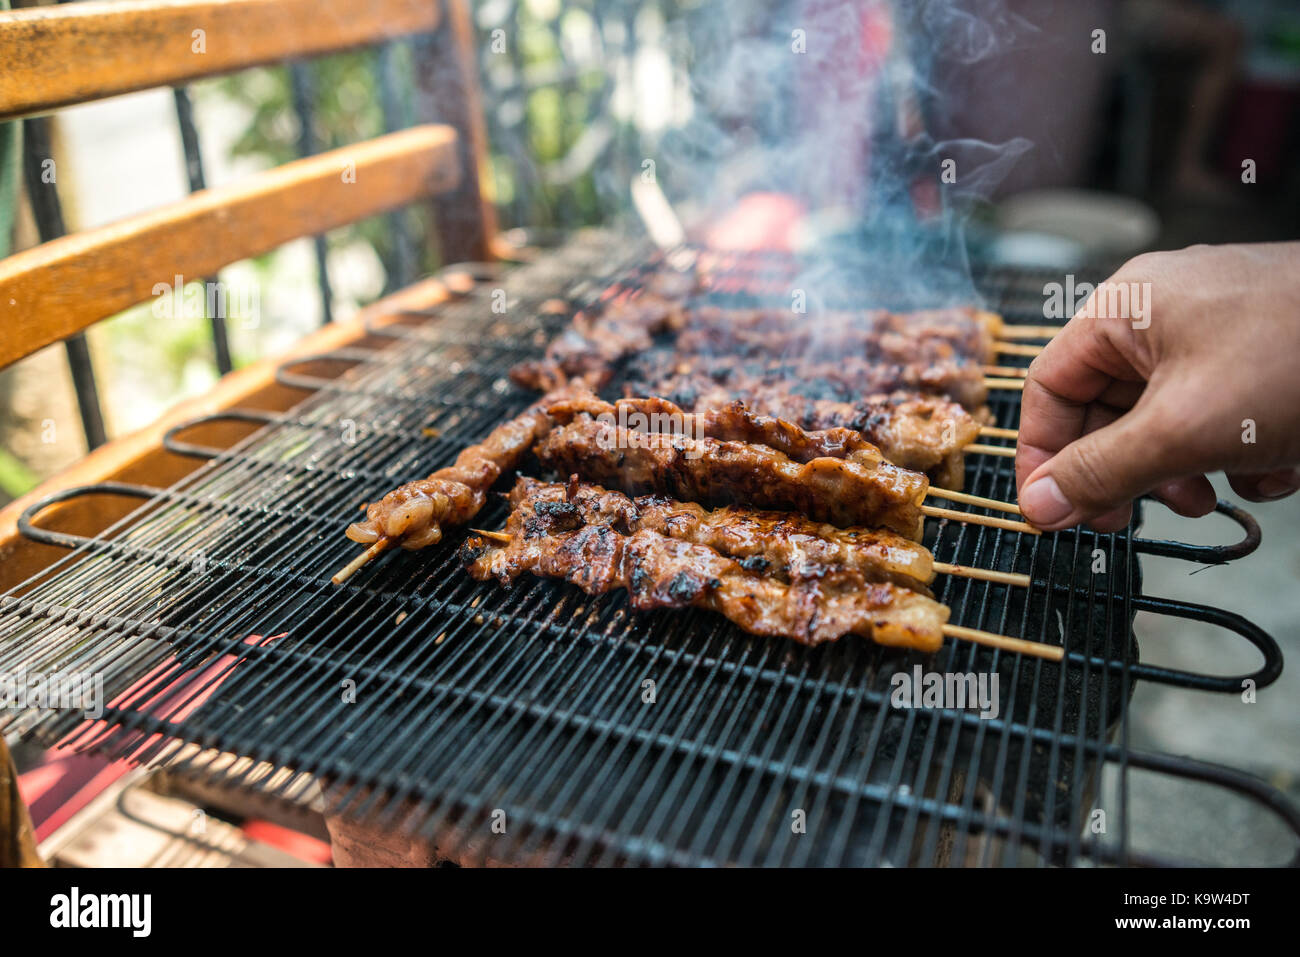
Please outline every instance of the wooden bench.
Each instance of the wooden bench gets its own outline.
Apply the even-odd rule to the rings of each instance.
[[[443,263],[491,260],[499,247],[494,214],[479,185],[487,147],[474,68],[472,24],[464,0],[372,0],[360,5],[331,0],[89,0],[75,4],[0,12],[0,119],[22,118],[33,144],[43,141],[43,112],[146,88],[181,86],[201,78],[367,46],[406,36],[416,37],[417,126],[286,164],[231,185],[196,191],[182,201],[86,232],[60,236],[57,187],[28,181],[33,210],[49,212],[40,245],[0,260],[0,368],[63,341],[76,379],[92,376],[82,334],[89,326],[150,298],[159,277],[200,277],[283,244],[413,203],[430,203]],[[277,356],[227,374],[209,393],[179,405],[147,429],[95,447],[93,376],[78,394],[92,452],[78,464],[0,511],[0,590],[11,587],[63,555],[63,550],[30,542],[17,533],[17,520],[27,505],[61,488],[110,479],[165,487],[196,467],[198,461],[163,450],[162,436],[181,421],[234,406],[280,411],[301,400],[305,392],[276,383],[273,370],[288,356]],[[365,324],[394,310],[427,308],[451,295],[444,283],[430,279],[409,286],[344,322],[330,324],[301,341],[288,355],[311,355],[366,342]],[[95,495],[62,502],[41,512],[42,527],[91,535],[136,507],[138,500]],[[189,438],[210,445],[229,444],[255,426],[225,420],[203,426]]]

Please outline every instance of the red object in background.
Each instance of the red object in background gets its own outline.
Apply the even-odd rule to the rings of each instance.
[[[275,847],[301,860],[322,864],[328,864],[333,860],[330,844],[309,835],[261,819],[250,819],[241,824],[241,831],[251,840],[255,840]]]
[[[1230,107],[1223,134],[1220,158],[1222,171],[1234,182],[1241,182],[1242,162],[1247,159],[1255,160],[1257,183],[1279,186],[1288,159],[1286,138],[1291,127],[1291,121],[1300,111],[1300,88],[1278,82],[1247,79],[1240,86]]]
[[[29,809],[38,842],[44,840],[135,765],[125,760],[111,760],[98,754],[77,752],[73,747],[64,746],[67,740],[89,740],[110,729],[107,722],[91,720],[87,724],[94,729],[88,734],[86,724],[72,732],[64,742],[48,751],[40,765],[18,776],[19,793]],[[167,720],[178,724],[200,707],[244,661],[235,655],[225,654],[215,659],[197,676],[178,670],[174,658],[166,659],[125,692],[108,703],[109,707],[123,710],[152,709],[155,714],[166,712]],[[241,642],[252,647],[266,647],[288,634],[270,636],[248,635]],[[153,735],[150,743],[163,741],[163,735]]]
[[[860,211],[866,198],[871,159],[872,129],[894,124],[897,118],[875,116],[879,84],[885,81],[885,67],[896,43],[892,6],[885,0],[803,0],[797,22],[807,24],[807,51],[799,58],[795,94],[800,122],[799,148],[807,153],[799,185],[809,206],[816,209],[842,208]],[[826,39],[855,35],[859,38],[856,46]],[[914,132],[893,128],[895,135],[909,135]]]
[[[806,208],[802,202],[786,194],[761,192],[745,195],[727,212],[719,216],[705,234],[704,245],[711,249],[722,251],[751,251],[770,250],[784,252],[792,252],[797,228],[806,214]]]

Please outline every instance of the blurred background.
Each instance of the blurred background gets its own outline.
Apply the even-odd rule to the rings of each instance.
[[[648,171],[688,222],[756,191],[791,193],[822,230],[865,221],[878,231],[881,194],[906,194],[911,216],[959,208],[961,251],[982,260],[1069,269],[1187,244],[1300,239],[1300,7],[1287,0],[1142,0],[871,2],[849,53],[820,41],[845,29],[840,0],[471,0],[491,155],[485,183],[505,229],[566,230],[597,223],[641,232],[628,185]],[[418,97],[423,39],[411,37],[373,50],[242,72],[175,91],[152,91],[71,108],[38,122],[0,124],[0,256],[38,244],[41,232],[23,183],[52,158],[67,232],[84,230],[180,199],[198,185],[220,186],[279,163],[411,125],[438,109]],[[235,368],[282,350],[301,336],[439,267],[428,210],[412,207],[222,269],[231,365]],[[92,327],[86,335],[108,439],[145,426],[176,402],[210,389],[221,371],[205,302],[162,316],[150,302]],[[1251,722],[1232,720],[1240,704],[1141,687],[1133,745],[1227,761],[1300,796],[1299,681],[1292,670],[1264,698]],[[85,456],[88,446],[62,344],[0,371],[0,505]],[[1300,583],[1300,519],[1292,502],[1250,507],[1265,527],[1264,547],[1243,567],[1211,567],[1193,578],[1176,562],[1148,561],[1146,590],[1246,612],[1294,654],[1300,653],[1296,590]],[[1162,619],[1140,625],[1144,656],[1157,663],[1234,673],[1254,663],[1222,655],[1214,628]],[[1155,536],[1216,543],[1233,532],[1212,518],[1194,527],[1151,505],[1147,530]],[[1234,825],[1233,808],[1188,808],[1209,816],[1206,856],[1234,855],[1232,842],[1271,840]],[[1172,796],[1137,794],[1134,830],[1157,832]],[[956,156],[954,188],[926,196],[936,164]]]

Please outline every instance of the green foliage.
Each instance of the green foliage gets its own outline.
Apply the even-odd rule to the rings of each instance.
[[[319,58],[303,65],[309,79],[313,137],[317,150],[329,150],[375,137],[385,133],[378,50],[362,50]],[[300,126],[294,104],[289,67],[281,66],[241,72],[217,81],[213,92],[247,109],[250,121],[231,149],[232,157],[257,159],[271,167],[299,158]],[[330,248],[339,248],[360,240],[370,244],[390,271],[395,257],[395,241],[387,219],[374,218],[332,231],[326,238]],[[397,75],[409,76],[409,49],[403,45],[393,47]],[[403,120],[410,115],[410,84],[402,84],[397,106]],[[420,236],[418,224],[406,226],[413,236]]]

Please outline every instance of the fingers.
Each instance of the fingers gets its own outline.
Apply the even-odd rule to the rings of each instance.
[[[1068,445],[1088,432],[1090,411],[1099,406],[1112,407],[1117,413],[1132,406],[1140,396],[1143,385],[1130,366],[1098,331],[1096,319],[1074,318],[1044,349],[1030,366],[1023,391],[1016,464],[1017,483],[1022,492],[1029,475]]]
[[[1217,496],[1212,485],[1204,475],[1196,475],[1171,480],[1161,483],[1155,490],[1153,495],[1178,514],[1187,517],[1201,517],[1213,511],[1217,502]]]
[[[1103,530],[1115,530],[1127,522],[1126,509],[1135,498],[1169,480],[1193,471],[1175,442],[1167,434],[1169,419],[1157,413],[1151,403],[1144,402],[1100,428],[1083,435],[1037,466],[1026,477],[1019,496],[1020,506],[1027,519],[1045,530],[1063,529],[1088,520]],[[1203,490],[1195,483],[1174,489],[1174,498],[1189,509],[1200,508]]]
[[[1098,516],[1088,521],[1088,526],[1096,531],[1106,533],[1121,531],[1129,525],[1132,519],[1133,505],[1129,503]]]
[[[1287,469],[1261,474],[1251,474],[1229,473],[1227,477],[1232,488],[1238,495],[1252,502],[1264,502],[1277,500],[1292,494],[1300,488],[1300,469]]]

